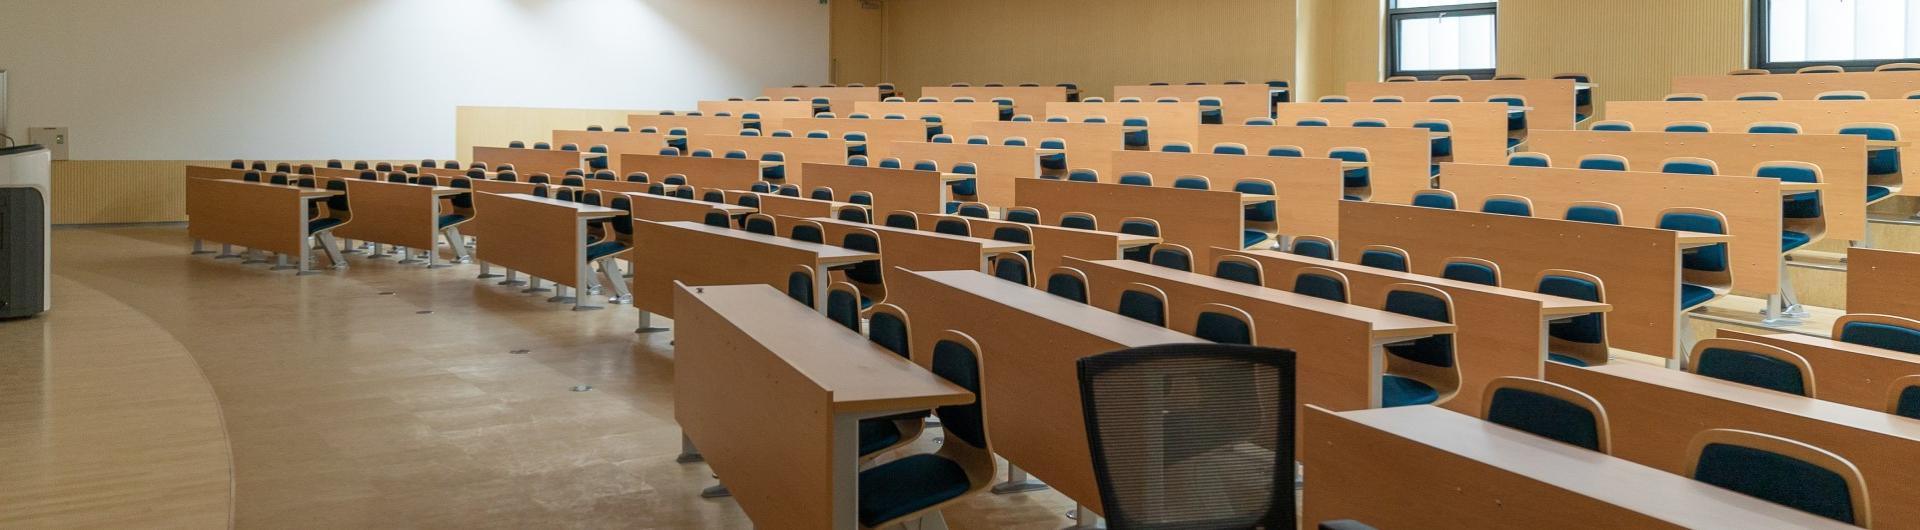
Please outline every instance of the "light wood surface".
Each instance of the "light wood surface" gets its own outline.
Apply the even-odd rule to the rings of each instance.
[[[821,224],[824,239],[828,244],[839,245],[848,233],[858,230],[872,231],[879,236],[883,282],[898,275],[898,270],[930,271],[939,270],[969,270],[987,272],[987,257],[997,254],[1033,250],[1033,245],[1007,242],[981,238],[955,236],[935,232],[895,228],[878,225],[851,222],[825,217],[805,219]],[[789,233],[800,217],[776,216],[778,233]]]
[[[1310,449],[1301,456],[1308,479],[1303,495],[1303,521],[1352,518],[1377,527],[1425,527],[1443,521],[1452,526],[1488,528],[1538,528],[1574,525],[1616,526],[1624,528],[1853,528],[1844,524],[1698,482],[1670,472],[1499,426],[1467,415],[1425,406],[1337,413],[1309,406],[1303,433]]]
[[[979,145],[905,142],[896,142],[890,148],[893,155],[901,159],[902,167],[912,167],[915,162],[922,160],[934,160],[942,172],[950,173],[957,163],[971,162],[976,165],[976,190],[978,202],[1001,208],[1015,205],[1016,182],[1023,180],[1034,180],[1040,175],[1035,140],[1028,146]]]
[[[1607,118],[1631,121],[1638,127],[1677,121],[1701,121],[1711,124],[1714,131],[1745,131],[1749,124],[1763,121],[1799,123],[1805,134],[1834,134],[1842,125],[1867,122],[1891,123],[1901,130],[1903,140],[1913,134],[1905,131],[1920,131],[1920,100],[1880,100],[1856,101],[1727,101],[1679,102],[1646,101],[1609,103]],[[1903,182],[1920,182],[1920,164],[1903,164]],[[1910,145],[1900,148],[1903,159],[1920,160],[1920,147]],[[1920,186],[1902,188],[1899,195],[1920,195]],[[1864,165],[1864,156],[1859,156],[1860,163]]]
[[[1920,253],[1881,249],[1849,248],[1847,252],[1846,297],[1846,310],[1850,313],[1881,314],[1920,319],[1920,288],[1913,279],[1916,272],[1920,272]]]
[[[1099,512],[1101,500],[1093,477],[1081,410],[1075,363],[1081,357],[1128,348],[1164,344],[1202,342],[1198,339],[973,271],[896,272],[889,287],[889,300],[909,315],[915,362],[928,366],[936,334],[948,329],[964,333],[979,341],[984,383],[982,401],[996,452],[1075,501]]]
[[[1409,202],[1416,191],[1430,189],[1429,177],[1431,154],[1429,131],[1404,125],[1384,128],[1358,127],[1294,127],[1290,121],[1280,126],[1204,125],[1200,127],[1199,143],[1194,145],[1196,152],[1209,152],[1217,143],[1237,143],[1247,146],[1250,155],[1264,155],[1270,147],[1286,145],[1300,147],[1308,157],[1325,157],[1332,149],[1346,147],[1367,148],[1369,159],[1368,167],[1372,194],[1369,200],[1403,204]]]
[[[995,144],[1003,144],[1007,138],[1018,137],[1025,138],[1030,146],[1038,147],[1043,139],[1058,138],[1064,141],[1066,146],[1065,153],[1069,169],[1094,169],[1105,182],[1115,180],[1111,160],[1112,152],[1124,150],[1124,128],[1117,120],[1106,124],[1088,123],[1067,123],[1034,121],[1030,122],[983,122],[975,124],[971,131],[975,134],[986,135]],[[1036,120],[1044,119],[1036,115]]]
[[[621,211],[602,207],[516,194],[477,193],[475,197],[475,210],[487,212],[470,223],[480,225],[483,235],[478,237],[475,259],[576,288],[582,286],[587,265],[585,258],[587,232],[585,220],[620,215]]]
[[[1865,187],[1867,183],[1864,138],[1857,136],[1825,134],[1775,135],[1745,133],[1745,125],[1724,128],[1716,123],[1714,133],[1543,131],[1529,135],[1528,149],[1550,155],[1556,167],[1577,167],[1579,158],[1591,154],[1611,154],[1627,157],[1631,169],[1638,171],[1659,171],[1664,160],[1671,157],[1696,157],[1715,160],[1721,175],[1751,176],[1758,163],[1778,161],[1800,161],[1820,166],[1822,181],[1831,192],[1821,194],[1829,235],[1850,240],[1859,240],[1866,231]],[[1635,123],[1636,127],[1658,132],[1661,123]]]
[[[1342,169],[1339,161],[1329,158],[1307,158],[1126,151],[1112,154],[1116,172],[1142,171],[1153,175],[1155,186],[1170,188],[1178,177],[1192,175],[1207,176],[1212,190],[1231,191],[1238,180],[1248,178],[1265,179],[1275,184],[1273,199],[1279,233],[1290,235],[1324,235],[1337,233],[1337,207],[1343,196]]]
[[[1153,286],[1167,293],[1168,328],[1192,335],[1203,304],[1222,304],[1244,310],[1255,320],[1257,345],[1295,350],[1297,354],[1297,403],[1311,403],[1339,410],[1381,407],[1381,377],[1387,362],[1382,345],[1456,331],[1453,325],[1243,283],[1126,260],[1089,261],[1069,258],[1065,264],[1087,274],[1090,305],[1117,312],[1121,291],[1133,282]]]
[[[796,118],[785,120],[786,125],[793,130],[796,136],[804,136],[807,132],[819,130],[827,131],[833,139],[843,139],[848,132],[861,132],[867,136],[866,147],[871,166],[877,166],[881,159],[894,156],[891,150],[893,142],[923,142],[927,140],[926,127],[918,119],[904,120],[887,120],[876,114],[870,119],[851,119],[844,116],[835,119],[817,118]]]
[[[810,175],[805,190],[823,186],[832,188],[835,200],[844,202],[849,200],[853,193],[863,191],[870,193],[873,198],[872,209],[881,220],[887,212],[904,210],[914,212],[942,212],[947,191],[939,172],[839,165],[805,164]]]
[[[1532,200],[1535,216],[1559,219],[1575,201],[1604,201],[1620,207],[1624,225],[1657,228],[1660,211],[1675,207],[1705,208],[1725,214],[1732,239],[1728,246],[1735,292],[1763,296],[1778,292],[1780,268],[1781,201],[1779,180],[1736,176],[1703,179],[1699,176],[1638,171],[1627,172],[1463,164],[1443,164],[1443,187],[1457,195],[1461,210],[1477,210],[1489,195],[1508,194],[1523,196]]]
[[[694,222],[665,222],[635,221],[635,252],[631,255],[635,271],[632,280],[633,307],[648,313],[674,318],[673,295],[675,282],[698,285],[762,284],[785,290],[789,273],[798,265],[807,265],[815,270],[815,300],[817,305],[824,304],[828,269],[879,258],[873,254],[832,246],[709,226]]]
[[[1346,95],[1355,102],[1368,101],[1377,96],[1401,96],[1408,102],[1423,102],[1432,96],[1447,95],[1460,96],[1464,102],[1483,102],[1495,95],[1521,95],[1531,110],[1527,111],[1528,129],[1533,130],[1573,130],[1575,123],[1575,85],[1572,80],[1556,79],[1518,80],[1428,81],[1406,82],[1373,82],[1351,81],[1346,84]]]
[[[689,116],[682,114],[671,115],[649,114],[633,114],[628,117],[629,127],[636,132],[645,127],[656,127],[659,133],[666,134],[674,128],[684,128],[689,136],[696,136],[722,134],[738,134],[744,127],[742,118],[738,115],[724,117],[711,115]]]
[[[305,256],[307,238],[307,197],[324,197],[313,190],[295,187],[219,179],[189,178],[186,183],[187,193],[188,232],[195,238],[293,256]]]
[[[1750,92],[1775,92],[1787,100],[1814,100],[1821,93],[1839,90],[1865,91],[1871,99],[1903,99],[1908,92],[1920,89],[1920,72],[1908,71],[1885,72],[1852,72],[1809,74],[1783,74],[1742,76],[1722,75],[1673,75],[1670,93],[1696,93],[1706,95],[1709,100],[1732,100],[1739,94]]]
[[[1795,440],[1830,451],[1856,465],[1870,488],[1871,513],[1876,527],[1903,528],[1920,524],[1920,482],[1911,481],[1908,463],[1920,448],[1920,422],[1879,412],[1730,382],[1685,372],[1632,363],[1616,363],[1585,369],[1551,362],[1546,370],[1550,380],[1579,389],[1601,402],[1610,417],[1613,455],[1674,473],[1685,473],[1688,443],[1700,430],[1733,429],[1761,432]]]
[[[809,104],[814,98],[824,97],[829,99],[831,111],[842,117],[854,111],[854,103],[860,101],[881,101],[880,90],[876,87],[770,87],[762,90],[761,95],[778,101],[788,97],[796,97]],[[782,119],[783,123],[792,124]]]
[[[622,168],[628,172],[639,171],[648,173],[650,182],[662,182],[667,176],[676,174],[685,175],[688,184],[700,189],[714,188],[748,190],[753,183],[760,181],[760,164],[755,160],[728,159],[719,157],[664,156],[660,155],[631,154],[622,156]]]
[[[1606,285],[1607,298],[1613,307],[1608,328],[1611,346],[1657,357],[1677,358],[1677,329],[1680,271],[1680,237],[1672,231],[1383,204],[1346,201],[1341,204],[1340,254],[1343,261],[1355,262],[1366,245],[1390,245],[1407,251],[1412,273],[1439,276],[1446,258],[1458,256],[1485,259],[1498,263],[1505,278],[1535,278],[1542,270],[1563,269],[1585,272],[1600,277]]]
[[[932,231],[939,219],[957,219],[968,223],[971,234],[990,236],[999,227],[1014,226],[1025,227],[1033,237],[1035,247],[1031,263],[1037,278],[1043,278],[1055,268],[1064,264],[1064,259],[1070,257],[1091,260],[1117,259],[1125,249],[1162,242],[1163,238],[1043,225],[1030,225],[998,220],[972,218],[949,215],[919,214],[920,230]]]
[[[1347,103],[1291,103],[1277,106],[1276,123],[1292,125],[1304,118],[1325,118],[1332,126],[1349,126],[1358,119],[1384,119],[1389,127],[1411,128],[1416,120],[1443,119],[1451,121],[1454,161],[1466,163],[1504,164],[1506,160],[1506,105],[1501,103],[1436,103],[1414,102],[1392,103],[1351,102]]]
[[[490,169],[496,169],[502,164],[513,164],[516,172],[523,179],[535,173],[547,173],[557,182],[568,169],[585,169],[586,165],[579,152],[558,150],[556,145],[556,149],[545,150],[496,147],[474,147],[472,161],[488,162]]]
[[[554,130],[552,134],[553,144],[556,148],[567,143],[574,143],[583,151],[588,151],[594,145],[607,145],[609,154],[608,167],[618,175],[623,175],[627,172],[620,164],[621,156],[627,154],[638,154],[655,155],[666,145],[665,129],[657,133],[568,130]]]
[[[765,153],[779,151],[785,158],[785,182],[799,185],[806,189],[814,185],[805,182],[803,164],[826,164],[845,165],[847,158],[845,142],[838,139],[815,139],[802,137],[805,132],[796,132],[796,137],[785,137],[725,135],[692,136],[687,142],[691,149],[709,148],[715,158],[723,157],[727,152],[736,150],[745,151],[750,159],[759,160]]]
[[[672,196],[653,195],[644,193],[624,193],[631,199],[634,219],[658,222],[680,221],[695,222],[703,222],[707,214],[717,209],[726,211],[731,218],[756,212],[756,208],[725,204],[715,204],[696,199],[685,199]]]
[[[1087,117],[1102,116],[1111,124],[1123,124],[1127,118],[1142,117],[1148,120],[1149,145],[1154,151],[1171,142],[1182,142],[1193,143],[1198,139],[1199,111],[1197,102],[1188,101],[1176,103],[1156,103],[1149,101],[1137,103],[1109,102],[1101,103],[1065,102],[1049,103],[1046,107],[1046,116],[1064,116],[1072,122],[1084,122]],[[1044,120],[1039,115],[1035,120]]]
[[[441,192],[453,189],[421,185],[347,179],[347,192],[352,214],[352,221],[334,230],[336,237],[357,240],[370,241],[416,249],[433,249],[438,232],[438,219],[441,214]]]
[[[737,204],[741,196],[750,194],[759,196],[760,212],[775,216],[786,216],[803,218],[835,216],[839,207],[848,203],[812,199],[804,197],[792,197],[770,193],[757,193],[735,190],[726,190],[727,199],[729,203]]]
[[[1195,262],[1210,262],[1209,249],[1216,247],[1236,248],[1240,247],[1244,220],[1239,193],[1232,192],[1031,179],[1022,179],[1017,182],[1017,205],[1036,208],[1041,212],[1043,222],[1056,225],[1064,213],[1081,212],[1094,214],[1102,231],[1118,232],[1123,220],[1129,217],[1151,218],[1158,222],[1165,242],[1183,245],[1195,252]]]
[[[949,102],[961,97],[973,97],[976,101],[990,103],[995,98],[1012,98],[1014,103],[1014,113],[1032,115],[1037,121],[1044,118],[1046,105],[1051,102],[1067,102],[1066,88],[1056,86],[1032,87],[1005,86],[1001,87],[974,86],[970,87],[929,86],[921,89],[921,96],[937,98],[942,101]]]
[[[1250,84],[1240,85],[1211,84],[1203,85],[1126,85],[1114,87],[1114,98],[1139,97],[1144,102],[1152,102],[1164,97],[1178,98],[1183,102],[1193,102],[1197,104],[1200,98],[1212,97],[1221,99],[1222,124],[1242,124],[1249,118],[1271,116],[1270,95],[1266,84]]]
[[[1908,353],[1846,343],[1831,339],[1791,333],[1755,334],[1725,328],[1717,330],[1717,337],[1747,340],[1779,347],[1795,353],[1807,361],[1817,382],[1813,398],[1873,410],[1881,410],[1886,406],[1892,383],[1899,378],[1920,373],[1920,357]]]
[[[906,117],[905,121],[916,122],[922,121],[922,116],[939,115],[942,119],[942,130],[958,139],[971,134],[971,125],[976,122],[989,122],[998,120],[998,106],[985,100],[973,103],[931,102],[855,102],[855,112],[868,113],[872,119],[881,119],[888,114],[900,114]]]
[[[1501,288],[1271,251],[1226,251],[1215,249],[1217,257],[1221,252],[1249,257],[1261,263],[1266,285],[1290,286],[1302,268],[1319,267],[1335,270],[1346,276],[1353,302],[1377,308],[1393,285],[1409,283],[1436,288],[1448,294],[1454,303],[1456,360],[1461,380],[1457,396],[1441,406],[1465,414],[1476,414],[1481,410],[1484,388],[1495,378],[1509,376],[1540,378],[1547,355],[1547,322],[1571,315],[1611,311],[1611,305],[1544,295],[1517,289]]]
[[[702,100],[697,103],[698,111],[708,115],[716,115],[723,112],[731,113],[735,117],[741,117],[743,122],[746,113],[757,113],[760,117],[760,130],[766,135],[775,130],[785,129],[784,120],[790,118],[807,118],[814,115],[811,101],[790,102],[786,101],[746,101]],[[734,131],[735,136],[739,131]]]
[[[973,394],[813,313],[769,285],[689,287],[681,284],[675,292],[678,331],[674,369],[674,417],[746,513],[764,526],[820,529],[857,527],[857,486],[838,483],[852,477],[849,470],[835,467],[856,465],[857,455],[836,454],[856,447],[835,447],[836,439],[858,434],[835,432],[837,428],[856,427],[858,417],[911,411],[972,402]]]

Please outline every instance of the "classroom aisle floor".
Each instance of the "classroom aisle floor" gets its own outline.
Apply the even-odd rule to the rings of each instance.
[[[235,525],[245,528],[530,528],[534,527],[747,528],[750,524],[732,500],[700,500],[698,490],[713,483],[706,466],[676,464],[680,433],[673,419],[671,334],[635,335],[636,312],[625,305],[582,314],[533,294],[476,280],[473,264],[437,270],[350,255],[352,268],[305,277],[205,255],[189,256],[184,226],[150,226],[58,229],[54,233],[56,282],[84,287],[108,298],[56,294],[57,313],[88,312],[88,303],[123,305],[149,320],[196,360],[217,399],[231,445]],[[1072,523],[1062,515],[1072,502],[1050,491],[1002,496],[980,495],[946,512],[953,528],[1059,528]],[[934,430],[911,450],[932,450]]]

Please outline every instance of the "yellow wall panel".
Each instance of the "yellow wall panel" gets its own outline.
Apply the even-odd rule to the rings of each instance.
[[[1585,72],[1597,83],[1596,106],[1608,101],[1658,100],[1668,92],[1673,75],[1716,74],[1746,67],[1747,0],[1504,0],[1499,7],[1498,71],[1535,77],[1549,77],[1557,73]]]

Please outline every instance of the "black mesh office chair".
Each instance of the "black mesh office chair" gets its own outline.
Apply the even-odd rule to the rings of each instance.
[[[1178,344],[1129,349],[1082,358],[1077,364],[1088,440],[1104,512],[1111,528],[1196,529],[1231,528],[1296,528],[1294,489],[1295,354],[1288,350],[1246,346],[1203,344]]]

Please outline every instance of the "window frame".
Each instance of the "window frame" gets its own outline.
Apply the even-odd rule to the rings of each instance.
[[[1466,75],[1478,80],[1490,79],[1497,73],[1498,61],[1498,26],[1499,18],[1497,1],[1411,8],[1395,8],[1395,0],[1386,0],[1385,56],[1387,76],[1413,76],[1424,81],[1447,75]],[[1398,47],[1400,21],[1408,19],[1437,18],[1444,14],[1463,16],[1490,15],[1494,17],[1494,32],[1495,68],[1442,70],[1400,70]]]
[[[1766,70],[1775,73],[1793,73],[1801,68],[1811,66],[1836,65],[1847,71],[1871,71],[1880,65],[1908,62],[1920,62],[1920,57],[1888,59],[1833,61],[1768,61],[1767,53],[1769,40],[1769,11],[1771,0],[1752,0],[1749,4],[1750,18],[1750,33],[1749,68]]]

